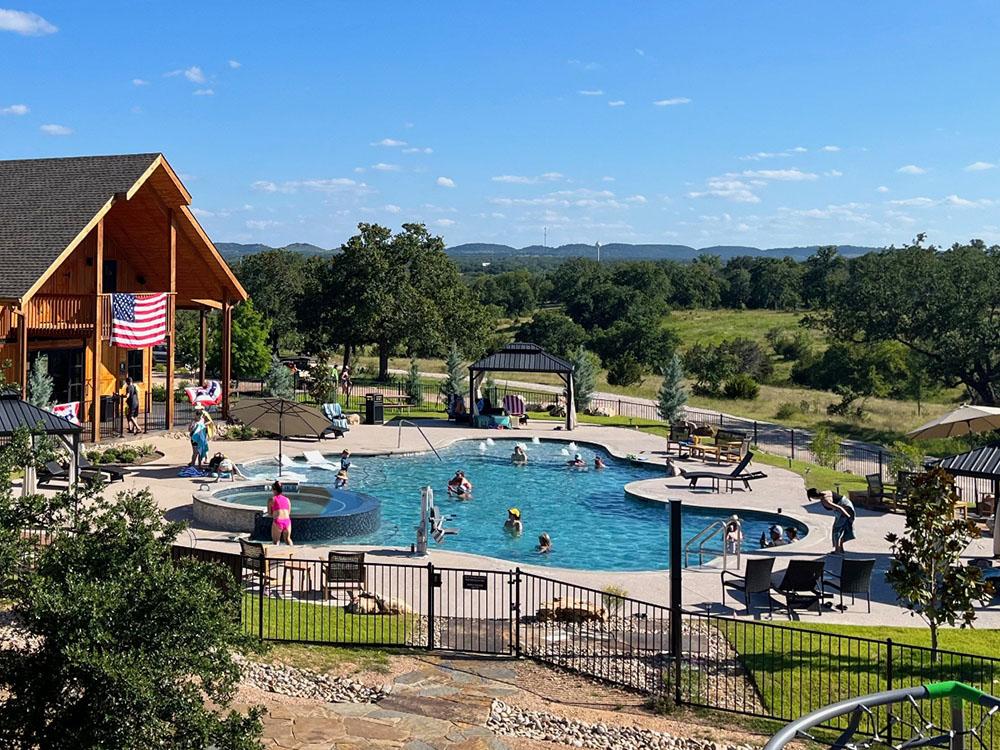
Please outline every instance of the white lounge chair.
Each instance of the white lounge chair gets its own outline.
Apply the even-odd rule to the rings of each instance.
[[[314,468],[337,472],[339,467],[328,461],[326,457],[319,451],[304,451],[302,455],[305,459],[308,468]]]

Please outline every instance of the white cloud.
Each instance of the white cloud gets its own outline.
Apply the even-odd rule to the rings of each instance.
[[[753,186],[741,180],[721,178],[710,178],[707,182],[707,189],[700,191],[689,192],[688,196],[693,198],[712,197],[721,198],[739,203],[759,203],[760,199],[752,190]]]
[[[149,85],[149,81],[144,79],[138,78],[133,78],[132,81],[133,86],[140,87]]]
[[[613,182],[617,179],[616,178],[612,176],[604,176],[600,179],[605,182]]]
[[[913,164],[909,164],[901,167],[896,170],[898,173],[912,175],[920,175],[926,173],[926,169]]]
[[[212,211],[203,209],[196,207],[191,207],[191,211],[196,217],[201,218],[211,218],[216,216],[216,213]]]
[[[451,219],[445,218],[434,220],[434,226],[445,227],[450,227],[455,225],[456,221]]]
[[[880,193],[886,193],[890,192],[890,189],[886,186],[883,185],[876,188],[876,191]]]
[[[56,33],[58,28],[42,17],[34,13],[7,9],[0,9],[0,31],[9,31],[26,36],[38,36]]]
[[[591,89],[589,90],[581,90],[577,92],[583,96],[604,96],[604,91],[600,89]]]
[[[380,162],[370,166],[373,170],[385,172],[393,172],[400,171],[401,167],[398,165]]]
[[[213,96],[215,92],[212,88],[206,88],[202,89],[198,89],[193,92],[193,95],[198,96]]]
[[[675,97],[666,99],[656,100],[652,103],[656,106],[661,107],[690,104],[691,99],[684,97]]]
[[[823,173],[824,176],[829,177],[834,177],[834,178],[843,176],[843,172],[838,170],[834,169],[833,170],[829,170]]]
[[[892,205],[912,207],[923,207],[946,206],[960,208],[966,208],[989,207],[993,206],[998,202],[988,199],[967,199],[955,194],[951,194],[939,200],[921,196],[913,198],[888,201]]]
[[[549,172],[536,176],[512,175],[501,175],[491,177],[491,181],[500,183],[511,184],[536,184],[540,182],[551,181],[558,181],[564,179],[564,175],[557,172]]]
[[[993,163],[982,161],[977,161],[968,165],[963,170],[969,172],[980,171],[984,171],[996,168],[997,165]]]
[[[261,230],[278,226],[282,223],[275,220],[246,220],[245,225],[248,229],[257,230]]]
[[[985,199],[972,200],[963,198],[957,195],[953,194],[944,198],[943,203],[950,206],[959,207],[985,207],[995,205],[996,201]]]
[[[41,131],[49,135],[58,136],[66,136],[71,135],[74,131],[69,127],[57,124],[45,124],[40,127]]]
[[[642,57],[644,57],[646,53],[643,49],[639,48],[635,48],[635,50],[634,50],[636,54]]]
[[[402,149],[402,153],[408,153],[406,154],[415,153],[429,154],[433,153],[433,149],[429,147],[410,147]]]
[[[797,146],[789,150],[795,153],[805,153],[809,150],[806,148],[801,146]]]
[[[788,151],[777,152],[767,152],[762,151],[750,154],[739,157],[740,160],[747,161],[756,161],[774,158],[787,157],[791,155]]]
[[[890,204],[899,206],[918,207],[926,207],[935,205],[936,201],[928,197],[921,196],[907,199],[899,199],[890,201]]]
[[[795,168],[790,169],[770,170],[745,170],[739,176],[755,179],[778,181],[810,181],[818,179],[818,175],[810,172],[804,172]]]
[[[5,115],[23,116],[30,112],[28,105],[22,104],[14,104],[0,109],[0,114]]]
[[[623,100],[611,100],[607,102],[609,107],[620,107],[625,106],[626,102]]]
[[[242,64],[238,61],[234,59],[230,59],[228,62],[228,66],[232,69],[238,69],[242,67]]]
[[[389,213],[393,214],[397,214],[401,212],[401,207],[397,205],[393,204],[386,204],[383,208],[383,210]]]
[[[602,65],[596,62],[588,62],[578,59],[570,59],[566,61],[568,65],[584,70],[589,71],[600,69]]]
[[[442,176],[436,179],[436,185],[441,187],[452,188],[456,187],[456,183],[451,178]]]
[[[294,193],[300,190],[331,193],[340,192],[350,192],[360,195],[372,192],[371,188],[366,184],[349,178],[326,178],[322,179],[290,180],[279,183],[269,180],[259,180],[252,183],[251,188],[256,191],[267,193]]]
[[[838,152],[842,149],[838,146],[834,145],[824,145],[820,150],[824,152]]]
[[[636,194],[629,197],[625,199],[626,202],[637,205],[643,205],[649,202],[646,197],[640,194]]]
[[[184,70],[183,74],[186,79],[192,83],[201,84],[205,82],[206,78],[202,70],[199,66],[192,66],[189,68]]]
[[[371,146],[392,147],[399,147],[406,146],[407,142],[401,140],[390,138],[383,138],[382,140],[370,143]]]
[[[639,205],[646,201],[645,196],[635,195],[625,199],[618,199],[614,193],[608,190],[595,190],[584,188],[569,190],[560,190],[534,197],[521,198],[503,197],[495,197],[490,199],[491,204],[503,206],[537,206],[550,208],[572,208],[626,210],[633,205]]]

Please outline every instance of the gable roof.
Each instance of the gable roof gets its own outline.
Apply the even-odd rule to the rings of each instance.
[[[468,367],[472,372],[481,371],[530,372],[557,373],[564,374],[573,373],[574,365],[566,360],[546,352],[537,344],[522,342],[516,342],[506,345],[501,351],[485,356]]]
[[[1000,445],[992,444],[938,460],[935,465],[954,475],[988,479],[1000,479]]]
[[[21,399],[20,394],[15,391],[5,390],[0,390],[0,436],[6,437],[12,435],[18,428],[39,429],[49,435],[69,435],[81,432],[81,427],[74,424],[65,419]]]
[[[0,161],[0,298],[18,299],[25,295],[38,280],[117,193],[126,193],[149,169],[161,154],[147,153],[128,155],[33,159]]]

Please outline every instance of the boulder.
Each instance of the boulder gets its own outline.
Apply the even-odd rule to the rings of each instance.
[[[366,615],[392,615],[409,614],[410,610],[404,602],[395,598],[385,598],[370,592],[362,592],[356,595],[351,591],[350,601],[346,607],[347,613]]]
[[[568,601],[557,600],[550,602],[543,602],[539,607],[536,613],[537,620],[544,622],[556,621],[573,623],[590,622],[605,622],[607,618],[607,613],[605,608],[597,604],[585,601],[568,600]]]

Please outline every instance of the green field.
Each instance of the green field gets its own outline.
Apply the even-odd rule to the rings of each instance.
[[[406,644],[408,635],[417,617],[412,615],[356,615],[347,613],[342,607],[264,596],[262,609],[259,595],[244,594],[242,620],[247,634],[262,635],[266,639],[338,644],[401,646]],[[261,631],[261,615],[264,625]]]

